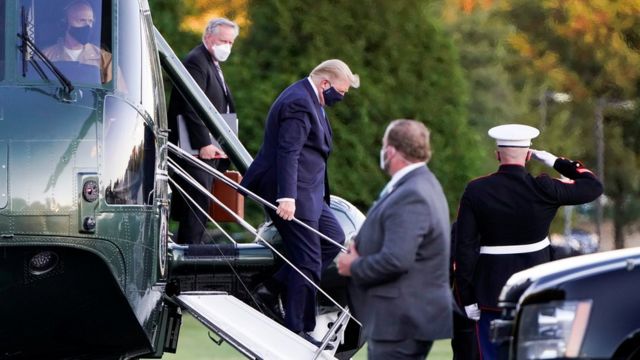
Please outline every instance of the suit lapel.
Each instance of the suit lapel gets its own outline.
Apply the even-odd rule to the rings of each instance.
[[[212,84],[215,81],[219,89],[221,96],[225,99],[227,103],[230,103],[229,98],[229,94],[225,92],[226,87],[223,80],[217,70],[212,56],[209,52],[204,45],[201,45],[201,50],[204,56],[206,57],[208,66],[207,67],[207,75],[209,79],[211,79]]]
[[[311,98],[314,105],[315,105],[314,109],[315,115],[324,132],[324,139],[326,144],[330,149],[332,145],[332,130],[329,123],[328,119],[320,104],[318,99],[312,86],[307,78],[301,80],[305,89]]]
[[[320,122],[322,124],[324,132],[324,136],[326,144],[331,148],[332,144],[332,130],[325,111],[320,106],[320,113],[321,117]]]
[[[228,103],[228,98],[226,93],[225,90],[225,86],[224,82],[216,68],[215,64],[211,58],[211,63],[210,70],[208,71],[212,72],[216,80],[218,85],[220,88],[221,94],[227,101]]]

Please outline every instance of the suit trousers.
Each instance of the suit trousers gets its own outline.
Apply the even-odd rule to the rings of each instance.
[[[424,360],[429,353],[433,344],[433,341],[426,341],[411,339],[396,341],[377,341],[369,339],[367,344],[368,358],[370,360]]]
[[[338,247],[309,230],[291,221],[287,221],[278,216],[273,210],[268,210],[269,214],[282,238],[288,260],[316,284],[320,284],[321,274],[334,259],[340,250]],[[273,279],[284,291],[283,303],[285,312],[285,326],[294,332],[311,332],[315,327],[316,305],[316,296],[317,290],[293,269],[288,264],[284,264],[274,275]],[[323,208],[319,219],[315,221],[300,219],[306,224],[339,243],[344,244],[344,232],[327,204],[323,202]]]
[[[208,220],[206,215],[201,212],[189,199],[176,189],[174,189],[172,198],[171,213],[173,219],[179,221],[179,226],[176,238],[176,243],[183,244],[200,244],[204,243],[203,235],[206,229]],[[211,190],[214,176],[203,170],[195,166],[190,164],[187,160],[176,158],[176,163],[196,181],[205,188]],[[210,198],[180,176],[174,174],[173,179],[195,202],[200,207],[208,213],[210,202]],[[221,171],[225,171],[228,166],[228,161],[221,164],[217,158],[213,160],[202,160],[207,164]]]

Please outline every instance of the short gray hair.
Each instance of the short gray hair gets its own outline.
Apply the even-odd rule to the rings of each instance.
[[[317,66],[311,71],[310,76],[311,78],[322,77],[322,76],[327,77],[332,80],[343,79],[348,81],[351,87],[358,88],[360,84],[359,76],[357,74],[353,74],[347,64],[342,61],[338,59],[331,59],[323,62]]]
[[[206,35],[213,35],[219,33],[219,26],[227,26],[233,28],[234,32],[234,38],[239,35],[239,26],[234,22],[226,18],[215,18],[208,21],[203,33],[202,40],[204,43]]]

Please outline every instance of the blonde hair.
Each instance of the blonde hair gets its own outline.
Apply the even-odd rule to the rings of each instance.
[[[317,66],[311,71],[310,76],[312,78],[326,77],[332,80],[343,79],[348,81],[351,87],[358,88],[360,84],[360,80],[358,74],[353,74],[347,64],[342,61],[338,59],[331,59],[323,62]]]

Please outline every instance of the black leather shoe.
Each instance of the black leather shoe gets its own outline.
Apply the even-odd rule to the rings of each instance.
[[[259,284],[252,293],[252,295],[256,302],[257,302],[260,309],[263,313],[281,324],[284,324],[284,311],[282,308],[277,294],[275,294],[268,290],[263,284]]]
[[[309,342],[315,346],[319,348],[322,344],[322,342],[314,339],[312,336],[305,332],[299,332],[296,334]],[[324,350],[333,350],[334,346],[329,343],[325,346]]]

